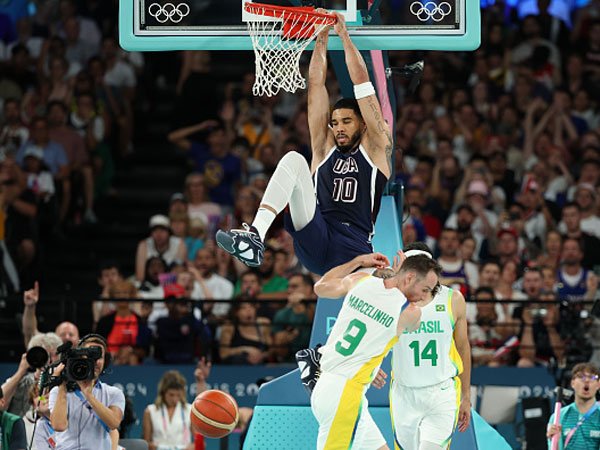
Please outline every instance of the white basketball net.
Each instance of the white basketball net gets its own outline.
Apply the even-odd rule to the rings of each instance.
[[[276,95],[282,89],[293,94],[298,88],[305,89],[306,83],[300,72],[300,58],[303,51],[324,28],[335,23],[335,17],[316,17],[305,12],[287,11],[276,11],[265,15],[271,16],[266,21],[263,17],[266,9],[257,4],[247,3],[247,10],[253,14],[260,15],[262,20],[258,19],[248,19],[248,28],[254,49],[256,66],[253,93],[256,96],[266,95],[270,97]],[[287,22],[286,27],[292,27],[294,38],[288,39],[283,36],[283,29],[282,20]]]

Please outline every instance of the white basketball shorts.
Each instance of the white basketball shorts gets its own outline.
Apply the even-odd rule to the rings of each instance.
[[[448,448],[451,436],[457,423],[461,394],[461,384],[458,376],[438,384],[420,388],[402,386],[393,381],[390,388],[390,405],[396,450],[418,450],[421,441],[431,442],[443,448]]]
[[[316,384],[311,397],[311,405],[312,411],[319,424],[319,429],[317,443],[317,450],[346,450],[350,448],[358,450],[377,450],[387,443],[368,411],[368,402],[365,395],[369,385],[361,384],[336,374],[322,373]]]

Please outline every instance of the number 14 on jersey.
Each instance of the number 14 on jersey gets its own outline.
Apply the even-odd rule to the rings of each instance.
[[[437,366],[438,355],[437,350],[436,340],[432,339],[433,340],[428,341],[422,350],[420,350],[420,342],[416,340],[411,342],[408,347],[413,350],[414,362],[415,367],[420,367],[423,360],[430,360],[433,367]]]

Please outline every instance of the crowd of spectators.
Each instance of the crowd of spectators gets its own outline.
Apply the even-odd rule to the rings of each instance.
[[[551,16],[541,1],[539,14],[520,18],[500,1],[483,11],[482,46],[473,53],[389,51],[391,65],[400,66],[421,57],[426,61],[419,86],[411,92],[408,81],[392,78],[399,106],[396,125],[395,181],[405,185],[404,244],[422,240],[431,246],[444,270],[442,282],[461,291],[470,302],[467,309],[475,364],[528,366],[564,362],[569,349],[600,335],[600,321],[586,302],[596,300],[600,265],[600,218],[598,214],[600,166],[600,3],[594,0],[568,20]],[[252,271],[214,244],[216,229],[240,227],[243,222],[251,223],[267,183],[279,159],[292,149],[311,159],[306,92],[257,98],[252,95],[253,67],[233,82],[211,79],[211,52],[183,51],[175,90],[178,113],[165,140],[187,155],[189,172],[167,205],[148,219],[148,234],[131,257],[134,273],[123,273],[117,264],[105,263],[98,272],[99,300],[92,305],[94,329],[106,337],[116,365],[148,362],[191,363],[204,354],[221,363],[261,364],[293,361],[294,352],[308,344],[314,309],[313,276],[299,262],[280,218],[267,234],[264,263]],[[36,278],[40,246],[66,223],[95,222],[94,201],[110,192],[115,163],[133,151],[133,103],[137,81],[144,67],[143,55],[120,50],[115,39],[116,3],[63,0],[12,17],[14,30],[0,40],[0,139],[1,215],[0,240],[5,272],[3,292],[19,291],[19,278],[27,288]],[[28,291],[23,325],[27,340],[38,332],[34,310],[39,296]],[[327,79],[331,102],[338,100],[341,91],[332,68]],[[512,335],[521,347],[504,352]],[[590,350],[579,358],[600,358]],[[498,301],[511,299],[525,302],[517,305]]]
[[[141,54],[124,52],[118,47],[116,36],[117,2],[79,2],[72,0],[37,2],[18,0],[0,5],[1,34],[0,39],[0,160],[2,226],[0,236],[2,243],[4,270],[10,276],[2,281],[3,294],[18,292],[21,288],[30,286],[40,273],[44,245],[53,239],[64,239],[68,230],[83,223],[96,224],[95,201],[110,194],[115,170],[114,162],[132,152],[133,101],[138,76],[145,64]]]

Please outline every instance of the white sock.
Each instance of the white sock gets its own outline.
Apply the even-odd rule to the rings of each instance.
[[[301,229],[313,219],[316,206],[316,198],[308,164],[302,155],[294,151],[286,153],[279,162],[267,186],[261,202],[262,205],[267,205],[277,213],[263,207],[259,208],[252,225],[257,228],[260,236],[263,241],[268,230],[277,215],[289,204],[293,223],[296,229]]]
[[[260,207],[258,210],[254,220],[252,224],[258,231],[260,237],[263,242],[268,231],[276,216],[272,211],[266,208]]]

